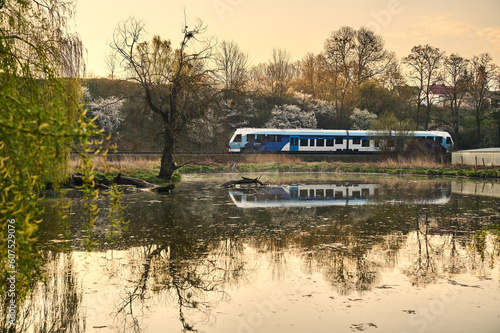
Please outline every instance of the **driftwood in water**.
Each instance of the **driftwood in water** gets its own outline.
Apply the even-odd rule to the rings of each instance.
[[[229,187],[237,185],[248,184],[254,184],[264,186],[266,185],[260,181],[259,178],[254,178],[240,177],[243,178],[240,180],[236,180],[227,182],[221,185],[224,187]]]
[[[118,174],[113,180],[116,184],[121,185],[131,185],[135,186],[139,188],[149,188],[157,186],[143,180],[131,177],[122,176],[121,174]]]
[[[175,184],[172,183],[164,186],[160,186],[154,187],[154,188],[150,190],[157,193],[162,193],[162,194],[166,193],[170,193],[175,187]]]

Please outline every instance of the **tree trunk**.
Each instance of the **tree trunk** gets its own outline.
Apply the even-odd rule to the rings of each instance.
[[[426,112],[425,125],[425,130],[427,131],[429,128],[430,119],[431,107],[430,101],[428,101],[428,104],[426,108]]]
[[[161,162],[160,172],[158,177],[161,178],[171,179],[172,174],[177,169],[173,161],[173,155],[174,141],[173,134],[167,126],[165,126],[165,138]]]
[[[420,114],[421,104],[421,100],[419,99],[417,100],[416,123],[416,130],[418,130],[420,125]]]
[[[477,148],[480,148],[482,144],[481,127],[481,118],[480,113],[476,111],[476,121],[477,139],[477,143],[476,141]]]

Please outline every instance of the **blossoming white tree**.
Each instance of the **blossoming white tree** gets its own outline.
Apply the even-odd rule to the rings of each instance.
[[[317,128],[317,121],[314,112],[310,112],[302,111],[299,106],[293,105],[289,105],[285,104],[280,106],[275,106],[271,112],[271,116],[269,120],[265,125],[265,127],[270,128],[279,128],[283,129],[292,128]]]
[[[89,92],[87,87],[83,87],[84,99],[86,103],[86,107],[88,108],[89,115],[93,117],[97,116],[96,123],[107,132],[112,132],[110,131],[116,130],[123,120],[123,116],[121,110],[124,100],[120,99],[116,96],[112,96],[107,98],[103,98],[93,99]]]
[[[368,111],[369,110],[361,110],[356,108],[352,113],[349,118],[350,118],[351,124],[352,129],[357,130],[365,130],[370,128],[372,123],[376,118],[377,120],[377,115]]]

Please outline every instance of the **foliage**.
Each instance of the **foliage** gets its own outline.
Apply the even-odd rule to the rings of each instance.
[[[388,112],[395,113],[398,111],[399,105],[397,97],[386,88],[373,81],[365,81],[358,86],[355,93],[355,102],[356,108],[365,109],[370,112],[377,115]]]
[[[467,59],[455,54],[447,56],[437,47],[426,45],[415,46],[409,54],[399,62],[385,46],[382,37],[367,29],[342,28],[332,32],[325,42],[324,52],[316,54],[308,53],[301,61],[293,62],[289,53],[282,49],[274,49],[268,62],[250,66],[247,54],[242,52],[236,43],[224,41],[211,53],[204,39],[189,38],[187,43],[181,43],[186,55],[202,56],[200,62],[191,62],[192,71],[182,72],[180,83],[193,82],[190,75],[196,72],[209,75],[193,84],[184,85],[175,105],[182,105],[180,126],[169,126],[176,129],[173,146],[176,151],[219,151],[227,142],[228,133],[239,127],[262,127],[271,120],[273,108],[283,105],[297,105],[305,112],[314,112],[319,127],[329,129],[361,127],[352,122],[351,116],[356,109],[366,110],[379,116],[393,115],[399,125],[411,125],[411,130],[423,129],[449,131],[454,138],[456,149],[498,145],[500,127],[494,113],[496,97],[493,91],[497,89],[499,76],[490,56],[486,54]],[[121,149],[134,150],[156,150],[164,148],[166,131],[160,124],[164,123],[161,115],[152,111],[145,101],[144,88],[141,94],[133,85],[139,86],[137,76],[127,72],[130,81],[100,80],[88,88],[96,100],[113,96],[123,98],[123,91],[136,98],[123,104],[123,121],[120,128],[119,144]],[[166,62],[163,68],[159,62],[148,70],[167,69],[181,53],[171,43],[160,38],[156,42],[148,41],[140,51],[149,56],[154,55],[153,44],[169,48],[163,52]],[[213,122],[203,118],[207,116],[217,121],[222,130],[218,137],[196,139],[201,131],[210,133]],[[158,86],[171,88],[174,81],[168,79]],[[157,103],[160,99],[156,88],[149,90]],[[436,98],[434,87],[440,87],[444,94]],[[174,78],[169,71],[155,78]],[[134,56],[147,62],[148,57],[141,58],[138,48]],[[170,90],[165,88],[163,100],[169,96]],[[193,52],[196,44],[202,53]],[[173,104],[164,102],[165,109]],[[107,90],[115,84],[114,91]],[[107,89],[95,88],[99,85]],[[189,125],[194,120],[195,126]],[[200,33],[205,31],[193,29]]]
[[[351,128],[357,130],[365,130],[370,128],[372,123],[377,117],[377,115],[373,113],[371,113],[367,110],[364,110],[354,109],[350,117],[351,124]]]
[[[317,121],[315,116],[313,112],[305,112],[301,110],[298,106],[294,105],[283,105],[281,106],[277,106],[272,110],[270,119],[265,125],[265,127],[270,128],[278,128],[282,129],[291,128],[317,128]]]
[[[28,283],[32,276],[40,273],[38,263],[37,251],[33,247],[42,211],[38,204],[40,200],[39,194],[47,182],[58,185],[65,175],[68,149],[72,144],[72,139],[80,133],[77,126],[65,126],[78,120],[78,81],[59,77],[71,70],[72,63],[64,62],[63,55],[66,35],[50,36],[49,29],[65,26],[64,20],[54,20],[53,8],[41,8],[31,1],[18,2],[6,0],[0,10],[0,144],[1,155],[0,166],[0,227],[2,231],[2,245],[0,251],[0,258],[7,258],[7,221],[15,221],[16,234],[15,245],[17,271],[22,284]],[[5,264],[0,268],[2,283],[7,276]],[[62,11],[71,10],[63,6]],[[77,53],[82,50],[70,50]],[[54,36],[59,39],[51,40]]]
[[[58,190],[67,176],[67,165],[70,151],[76,151],[82,158],[82,171],[85,175],[85,181],[81,188],[88,208],[86,218],[89,234],[92,230],[98,191],[92,187],[90,160],[94,154],[101,152],[99,147],[102,143],[101,132],[87,115],[82,105],[82,92],[79,78],[83,75],[83,48],[79,39],[69,31],[66,22],[73,12],[74,3],[60,0],[42,1],[25,0],[21,1],[4,0],[0,7],[0,149],[0,219],[1,237],[0,256],[3,260],[0,269],[1,294],[5,292],[4,283],[9,275],[8,271],[16,271],[16,301],[20,307],[30,287],[37,280],[42,278],[40,253],[35,244],[39,224],[42,218],[43,210],[40,205],[43,190],[49,187]],[[13,248],[16,256],[12,267],[4,265],[4,258],[8,258],[7,243],[11,252]],[[7,235],[7,224],[15,226],[15,244]],[[67,211],[59,211],[61,219],[67,217]]]
[[[106,98],[101,98],[93,99],[87,87],[83,87],[83,93],[88,111],[89,117],[93,118],[96,117],[96,123],[108,133],[116,130],[123,121],[123,117],[121,109],[125,101],[115,96],[113,96]]]
[[[475,234],[469,248],[470,250],[478,252],[483,262],[486,260],[486,255],[489,254],[490,267],[493,268],[495,263],[495,258],[500,256],[500,225],[494,224],[490,226],[485,226],[479,231]],[[493,238],[492,248],[487,248],[487,240],[489,237]]]

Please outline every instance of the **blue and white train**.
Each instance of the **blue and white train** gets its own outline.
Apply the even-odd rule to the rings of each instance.
[[[311,153],[373,153],[382,151],[384,147],[388,150],[396,151],[404,149],[404,145],[408,137],[418,139],[418,138],[431,140],[440,145],[449,153],[453,147],[453,140],[449,133],[441,131],[413,131],[404,136],[393,131],[390,135],[386,132],[362,130],[333,130],[311,129],[282,129],[260,128],[240,128],[235,131],[229,142],[229,152],[270,152]]]

